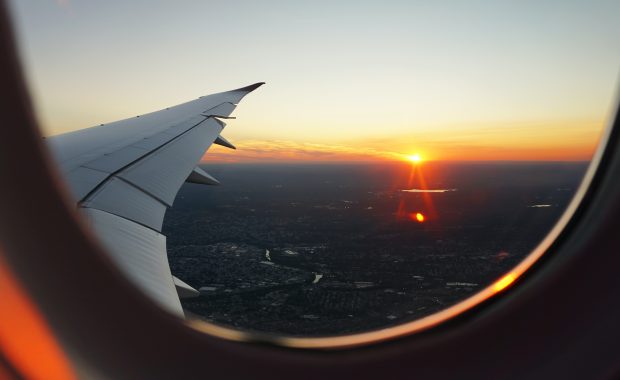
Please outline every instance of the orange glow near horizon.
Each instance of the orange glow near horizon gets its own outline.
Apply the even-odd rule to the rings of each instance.
[[[414,214],[415,220],[420,223],[423,223],[425,221],[425,217],[422,213],[418,212]]]
[[[298,139],[285,140],[237,139],[231,137],[230,140],[237,146],[237,150],[232,150],[218,146],[212,146],[204,156],[202,161],[227,163],[270,162],[397,162],[407,161],[415,164],[430,161],[587,161],[591,159],[597,145],[603,124],[590,123],[581,129],[571,125],[562,133],[557,132],[558,127],[554,124],[546,128],[544,124],[536,124],[537,130],[530,126],[524,126],[522,131],[518,128],[497,128],[490,132],[486,129],[463,129],[449,134],[445,132],[430,132],[426,134],[371,138],[337,142],[302,142]],[[406,153],[414,143],[420,150],[412,154]]]

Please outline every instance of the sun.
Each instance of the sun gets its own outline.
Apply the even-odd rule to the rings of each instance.
[[[407,156],[407,159],[412,162],[415,163],[420,163],[422,160],[421,156],[417,153],[412,155]]]

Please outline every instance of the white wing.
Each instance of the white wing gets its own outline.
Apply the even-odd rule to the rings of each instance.
[[[210,145],[214,143],[233,148],[235,147],[219,135],[225,124],[217,118],[229,118],[240,99],[264,83],[259,83],[242,88],[207,96],[173,107],[132,118],[52,137],[46,139],[70,190],[85,218],[121,269],[142,289],[168,310],[183,316],[179,298],[197,293],[192,287],[172,276],[167,259],[166,238],[160,231],[166,209],[172,206],[175,196],[184,181],[207,184],[218,184],[215,179],[196,166]]]

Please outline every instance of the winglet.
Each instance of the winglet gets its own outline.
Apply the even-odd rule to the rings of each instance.
[[[236,91],[249,92],[253,91],[264,84],[266,83],[264,82],[260,82],[240,88],[233,90],[230,91]]]

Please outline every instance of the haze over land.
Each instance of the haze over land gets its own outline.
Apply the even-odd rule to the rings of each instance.
[[[223,181],[220,187],[207,187],[188,184],[183,187],[173,207],[167,213],[164,226],[172,272],[202,292],[200,297],[182,301],[186,310],[197,317],[228,326],[265,332],[311,336],[360,332],[411,321],[452,305],[497,280],[528,254],[548,232],[570,200],[586,167],[584,163],[487,163],[483,164],[430,164],[412,174],[411,164],[349,165],[319,165],[299,164],[277,165],[208,164],[203,166]],[[442,193],[413,193],[401,191],[412,187],[459,189]]]

